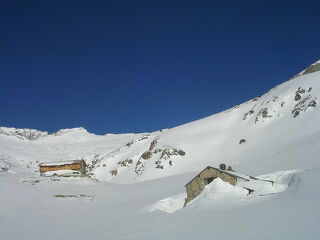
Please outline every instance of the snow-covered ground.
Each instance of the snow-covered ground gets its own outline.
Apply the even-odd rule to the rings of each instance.
[[[319,180],[320,168],[310,170],[298,171],[291,176],[290,186],[280,193],[263,196],[247,196],[247,192],[222,182],[213,182],[206,189],[201,196],[182,209],[183,187],[184,183],[194,175],[190,174],[181,175],[126,185],[110,183],[100,183],[88,178],[63,178],[53,179],[31,175],[11,174],[0,174],[0,189],[2,193],[0,200],[1,211],[0,218],[0,233],[1,239],[11,240],[22,239],[44,239],[48,240],[65,239],[156,239],[258,239],[262,240],[279,239],[318,239],[319,231],[318,222],[320,218],[320,200]],[[165,199],[161,205],[160,199]]]
[[[268,93],[233,108],[197,121],[170,129],[165,129],[150,133],[97,135],[87,132],[84,128],[64,129],[52,134],[35,130],[0,127],[0,239],[141,239],[317,239],[320,231],[317,225],[320,218],[320,191],[318,186],[320,173],[319,151],[320,147],[319,103],[320,93],[320,80],[319,61],[294,78],[272,89]],[[243,173],[267,180],[273,180],[275,184],[251,180],[248,184],[257,191],[250,195],[240,186],[232,186],[218,179],[209,184],[199,196],[183,208],[185,193],[184,185],[206,166],[217,167],[219,163],[224,163]],[[84,159],[88,166],[87,170],[90,177],[83,178],[63,177],[39,177],[38,163],[53,162]]]
[[[202,193],[188,204],[187,207],[196,205],[197,207],[202,204],[206,204],[206,206],[214,205],[218,209],[220,209],[224,206],[231,206],[235,204],[247,204],[261,199],[265,197],[285,191],[296,179],[298,171],[296,170],[289,171],[283,171],[272,173],[267,175],[259,176],[255,179],[251,179],[247,182],[241,182],[235,186],[223,181],[219,177],[206,186]],[[163,211],[168,213],[172,213],[183,208],[186,195],[185,191],[181,193],[161,200],[155,203],[150,209],[152,211]],[[245,188],[249,188],[254,190],[250,195]],[[230,203],[232,204],[225,204]]]

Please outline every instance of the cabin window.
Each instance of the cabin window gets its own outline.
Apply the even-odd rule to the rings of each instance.
[[[206,185],[211,183],[215,178],[216,180],[216,177],[211,177],[213,178],[207,178],[205,179],[205,183]]]

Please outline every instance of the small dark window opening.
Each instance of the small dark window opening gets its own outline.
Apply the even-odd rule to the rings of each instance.
[[[213,178],[207,178],[205,179],[205,183],[206,185],[211,183],[216,177],[211,177]]]

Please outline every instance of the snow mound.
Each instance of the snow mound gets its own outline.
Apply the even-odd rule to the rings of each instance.
[[[240,204],[246,200],[248,200],[248,191],[243,188],[238,186],[234,186],[224,181],[219,178],[217,178],[205,187],[201,194],[192,201],[186,205],[189,207],[207,207],[207,205],[214,205],[220,209],[221,209],[235,205]]]
[[[159,211],[163,211],[167,213],[172,213],[183,208],[184,203],[186,196],[186,194],[185,193],[181,193],[161,200],[152,205],[150,209],[151,212]]]
[[[299,171],[295,170],[288,170],[286,171],[281,171],[265,175],[262,175],[247,182],[242,182],[236,186],[234,186],[218,178],[217,178],[205,187],[201,194],[189,203],[188,202],[187,207],[208,207],[208,205],[217,209],[222,209],[244,204],[249,204],[262,199],[265,197],[285,191],[294,181]],[[152,205],[149,210],[152,212],[161,211],[168,213],[173,213],[183,208],[186,195],[184,192],[161,200]],[[255,191],[249,195],[248,189],[249,188]]]
[[[282,192],[286,190],[295,180],[298,174],[302,170],[287,170],[283,171],[280,171],[265,175],[261,175],[257,177],[257,179],[250,180],[246,187],[253,189],[256,192],[253,192],[252,196],[265,196]]]
[[[55,175],[62,176],[80,176],[81,174],[82,173],[76,170],[57,170],[55,171],[50,171],[42,173],[42,176],[50,177],[51,176],[57,176]]]

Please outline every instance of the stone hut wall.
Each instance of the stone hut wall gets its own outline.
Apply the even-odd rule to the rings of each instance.
[[[203,191],[204,187],[208,184],[207,179],[214,178],[218,177],[219,178],[224,181],[229,183],[232,185],[236,185],[237,181],[237,177],[213,168],[207,168],[204,170],[186,185],[187,198],[185,200],[185,205],[196,197]]]

